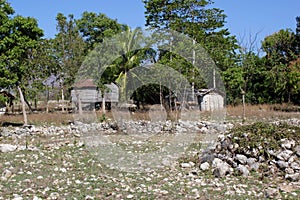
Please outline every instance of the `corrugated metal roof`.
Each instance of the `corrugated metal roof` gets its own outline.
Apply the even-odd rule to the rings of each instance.
[[[74,87],[77,88],[95,88],[97,87],[96,84],[95,84],[93,79],[82,79],[84,80],[80,80],[74,84]]]

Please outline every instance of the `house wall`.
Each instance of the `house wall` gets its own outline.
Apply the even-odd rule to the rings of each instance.
[[[212,111],[224,108],[224,98],[220,95],[216,93],[209,93],[202,97],[200,103],[201,101],[200,105],[201,111]]]
[[[102,98],[101,91],[98,91],[96,87],[83,87],[85,88],[81,88],[73,89],[71,92],[71,99],[72,103],[77,103],[78,101],[77,97],[79,96],[82,104],[84,106],[90,104],[94,104],[98,102],[102,102]],[[118,102],[119,96],[119,89],[117,85],[113,84],[107,84],[106,86],[108,89],[104,96],[106,102],[114,103]]]

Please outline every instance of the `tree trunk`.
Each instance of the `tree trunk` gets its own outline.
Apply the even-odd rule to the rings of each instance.
[[[24,102],[26,103],[30,111],[31,114],[33,111],[33,110],[30,104],[24,95],[23,96]]]
[[[102,114],[105,115],[106,113],[105,102],[105,98],[103,94],[102,101]]]
[[[21,89],[18,85],[17,89],[18,88],[19,93],[22,106],[23,117],[24,125],[27,125],[28,124],[26,110],[25,106],[25,102],[23,94]]]

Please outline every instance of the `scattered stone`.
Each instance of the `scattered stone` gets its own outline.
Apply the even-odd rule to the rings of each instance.
[[[236,157],[237,160],[242,164],[246,164],[247,162],[247,157],[246,156],[241,154],[237,154]]]
[[[296,154],[296,155],[300,157],[300,145],[299,145],[295,147],[294,150]]]
[[[9,152],[13,152],[13,151],[17,150],[18,147],[16,145],[6,144],[0,144],[0,152],[6,153]]]
[[[290,165],[291,168],[295,170],[300,170],[300,166],[299,162],[292,162]]]
[[[288,162],[287,162],[280,160],[276,162],[276,163],[279,168],[284,170],[284,169],[289,167],[289,166]]]
[[[230,168],[229,164],[226,164],[228,163],[222,161],[221,159],[217,158],[216,157],[213,161],[212,165],[213,169],[213,172],[215,176],[219,178],[223,177],[227,174],[230,173]]]
[[[285,168],[285,173],[288,174],[294,174],[295,173],[293,169],[291,168]]]
[[[281,152],[277,155],[277,158],[280,160],[288,161],[291,156],[292,156],[293,152],[294,151],[289,150],[285,150]]]
[[[128,199],[132,199],[134,196],[131,194],[129,194],[129,196],[128,194],[126,198]]]
[[[12,172],[10,170],[6,169],[5,169],[2,174],[1,179],[2,181],[6,181],[12,176]]]
[[[278,189],[276,188],[270,188],[270,187],[266,189],[265,192],[265,197],[271,199],[276,199],[280,198],[280,194]]]
[[[54,200],[59,199],[60,196],[59,193],[55,192],[52,192],[47,199],[48,200]]]
[[[281,146],[286,149],[290,149],[294,147],[296,144],[297,143],[293,140],[291,140],[283,139]]]
[[[298,181],[300,180],[300,174],[299,173],[296,173],[292,174],[287,174],[285,175],[285,179],[292,181],[295,181],[293,182]]]
[[[210,168],[210,164],[207,162],[203,162],[205,163],[200,164],[200,169],[204,171],[208,170]]]
[[[181,167],[184,168],[191,168],[192,166],[192,164],[190,163],[181,163]]]
[[[242,176],[247,177],[249,175],[249,171],[247,167],[243,165],[239,164],[237,168],[236,167],[237,170]]]
[[[17,194],[13,194],[13,199],[11,200],[23,200],[23,197]]]

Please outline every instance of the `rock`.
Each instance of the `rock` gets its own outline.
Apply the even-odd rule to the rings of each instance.
[[[221,159],[217,158],[214,158],[212,162],[212,168],[216,168],[218,166],[223,164],[224,163]]]
[[[33,200],[42,200],[42,199],[36,196],[35,197],[34,195]]]
[[[23,200],[23,197],[17,194],[13,194],[13,199],[11,200]]]
[[[247,177],[249,175],[249,171],[247,167],[243,165],[239,164],[237,168],[236,169],[242,176]]]
[[[7,153],[7,152],[11,152],[17,150],[17,146],[16,145],[6,144],[0,144],[0,152]]]
[[[287,174],[285,175],[285,179],[292,181],[299,181],[300,179],[300,174],[298,173],[294,173],[296,174]]]
[[[215,156],[211,153],[206,153],[208,154],[204,153],[205,154],[198,159],[200,159],[200,163],[209,162],[207,163],[212,163],[213,159],[214,161]]]
[[[215,152],[217,152],[217,153],[221,151],[222,150],[222,146],[221,143],[217,143],[215,146]]]
[[[282,143],[283,142],[281,145],[282,148],[289,149],[293,148],[296,144],[297,143],[293,140],[291,140],[283,139]]]
[[[235,150],[239,148],[239,144],[235,143],[233,145]]]
[[[295,173],[293,169],[291,168],[285,168],[285,173],[288,174],[294,174]]]
[[[204,171],[208,170],[210,167],[209,163],[207,162],[203,162],[205,163],[200,164],[200,169]]]
[[[277,158],[280,160],[288,161],[292,155],[293,153],[293,151],[289,150],[285,150],[281,152],[277,155]]]
[[[295,155],[294,155],[290,157],[288,161],[289,165],[290,164],[296,160],[297,160],[297,156]]]
[[[259,152],[258,149],[254,148],[253,148],[251,152],[251,156],[256,157],[257,157]]]
[[[265,197],[267,198],[274,199],[276,198],[277,200],[280,196],[279,190],[276,188],[270,188],[270,187],[266,189],[265,192]]]
[[[221,159],[217,158],[215,158],[212,163],[213,171],[214,175],[219,178],[223,177],[230,172],[230,168],[229,164],[226,164],[228,163],[222,161]]]
[[[248,158],[247,160],[247,164],[248,166],[253,164],[258,160],[255,158]]]
[[[236,168],[238,165],[234,160],[232,157],[228,157],[226,160],[227,163],[233,167]]]
[[[290,165],[291,168],[295,170],[300,170],[300,166],[299,162],[292,162]]]
[[[247,157],[246,156],[241,154],[237,154],[236,157],[237,160],[242,164],[246,164],[247,162]]]
[[[222,149],[226,149],[230,147],[229,146],[231,145],[231,142],[229,138],[225,138],[221,143],[221,145]]]
[[[59,193],[55,192],[52,192],[47,199],[52,200],[59,199],[60,196]]]
[[[249,170],[253,170],[257,171],[259,169],[260,165],[260,163],[256,162],[253,163],[248,165],[249,166]]]
[[[287,167],[289,166],[288,162],[287,162],[280,160],[276,162],[277,166],[281,169],[289,168]]]
[[[129,194],[129,196],[128,194],[126,198],[128,199],[132,199],[134,196],[131,194]]]
[[[294,150],[296,154],[296,155],[300,157],[300,145],[299,145],[295,147]]]
[[[2,174],[1,179],[2,181],[6,181],[12,176],[12,172],[10,170],[6,169],[5,169]]]
[[[193,166],[189,163],[181,163],[181,167],[184,168],[191,168]]]

